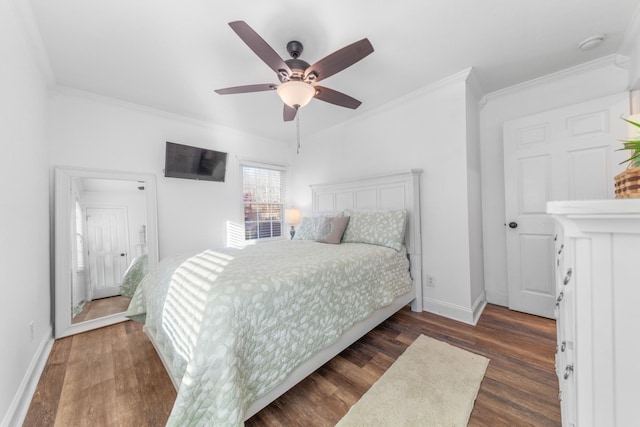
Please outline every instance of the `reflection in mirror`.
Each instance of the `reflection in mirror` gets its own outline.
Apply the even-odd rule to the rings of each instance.
[[[58,168],[56,172],[56,192],[55,201],[56,223],[55,245],[56,267],[56,315],[55,332],[56,338],[126,320],[123,315],[140,280],[157,262],[156,204],[155,197],[155,176],[130,173]]]
[[[72,301],[72,324],[126,311],[137,284],[147,271],[145,183],[137,181],[79,177],[73,177],[71,190],[74,207],[71,220],[75,224],[74,237],[71,241],[72,279],[71,287]]]

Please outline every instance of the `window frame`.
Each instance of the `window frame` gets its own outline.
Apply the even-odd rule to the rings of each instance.
[[[276,164],[252,161],[244,160],[239,160],[239,182],[241,202],[241,222],[243,231],[244,243],[257,243],[269,241],[286,239],[287,234],[285,228],[284,217],[285,209],[287,204],[286,199],[287,195],[286,190],[288,186],[288,167]],[[246,224],[253,221],[246,221],[245,214],[245,207],[253,203],[244,200],[245,196],[244,187],[245,183],[244,167],[276,171],[280,173],[280,202],[270,203],[265,203],[271,205],[279,205],[280,209],[280,236],[260,237],[260,232],[257,230],[255,238],[248,238],[246,230]],[[259,224],[260,220],[255,222]]]

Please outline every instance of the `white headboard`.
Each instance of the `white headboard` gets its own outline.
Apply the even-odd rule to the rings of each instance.
[[[412,276],[416,295],[416,303],[422,311],[422,268],[421,241],[420,179],[423,169],[413,169],[405,172],[392,173],[323,184],[311,185],[312,193],[312,207],[314,213],[334,213],[349,209],[407,209],[408,219],[405,243],[410,259]]]

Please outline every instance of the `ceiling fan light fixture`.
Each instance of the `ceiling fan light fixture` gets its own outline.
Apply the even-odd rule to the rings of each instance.
[[[295,80],[291,80],[281,84],[277,88],[277,93],[284,103],[293,108],[298,108],[303,107],[308,104],[315,94],[315,88],[310,84]]]

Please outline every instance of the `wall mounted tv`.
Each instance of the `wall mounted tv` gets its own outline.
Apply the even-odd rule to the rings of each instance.
[[[169,142],[167,140],[166,145],[165,170],[164,169],[165,177],[169,177],[224,182],[226,169],[227,153]]]

